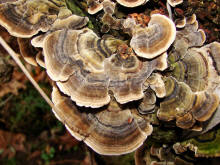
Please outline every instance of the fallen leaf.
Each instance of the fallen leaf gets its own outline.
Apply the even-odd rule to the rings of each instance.
[[[26,151],[24,145],[24,143],[26,139],[25,135],[18,133],[12,133],[7,131],[1,130],[0,131],[0,149],[2,153],[0,154],[0,158],[6,158],[4,157],[10,158],[14,157],[17,151],[21,151],[24,152]]]

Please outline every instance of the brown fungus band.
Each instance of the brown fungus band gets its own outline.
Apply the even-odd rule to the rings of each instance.
[[[116,101],[112,100],[110,104],[100,109],[94,114],[92,109],[87,111],[78,109],[76,105],[72,101],[69,97],[62,95],[57,88],[53,87],[52,98],[57,110],[53,110],[56,115],[61,121],[65,123],[66,128],[70,131],[71,134],[79,140],[83,140],[86,144],[92,148],[97,152],[101,154],[110,155],[118,155],[128,153],[133,151],[137,149],[152,132],[152,127],[149,122],[142,118],[137,114],[134,109],[127,107],[120,107]]]

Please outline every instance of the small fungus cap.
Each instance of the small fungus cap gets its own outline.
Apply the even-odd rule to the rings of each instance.
[[[118,3],[126,7],[132,7],[130,8],[135,7],[142,5],[148,1],[150,0],[117,0]]]
[[[180,4],[184,1],[182,0],[167,0],[169,4],[173,7],[175,7],[175,6]]]
[[[186,24],[186,18],[184,17],[181,19],[179,19],[175,20],[176,27],[179,28],[184,28]]]
[[[172,20],[165,16],[160,14],[153,14],[147,28],[136,27],[133,31],[133,36],[130,43],[131,46],[134,50],[138,56],[143,57],[149,59],[151,59],[158,56],[167,50],[174,41],[176,36],[176,29],[175,25]]]
[[[99,2],[95,0],[94,1],[88,2],[88,7],[89,5],[88,12],[90,14],[95,14],[103,9],[103,7],[102,3]]]

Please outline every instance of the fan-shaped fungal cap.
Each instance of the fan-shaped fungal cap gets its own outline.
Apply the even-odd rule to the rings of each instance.
[[[192,115],[191,113],[186,113],[186,114],[182,116],[177,118],[176,121],[176,125],[181,128],[184,129],[188,129],[192,127],[195,123],[196,121]]]
[[[79,140],[83,140],[87,145],[100,154],[111,155],[116,155],[128,153],[133,151],[139,147],[152,132],[152,126],[147,121],[136,114],[128,107],[123,109],[114,102],[108,106],[95,110],[98,112],[94,113],[94,109],[89,111],[83,110],[78,110],[70,98],[61,94],[54,86],[52,94],[52,100],[54,103],[56,108],[52,110],[58,118],[63,122],[73,136]]]
[[[194,50],[190,49],[187,53],[184,58],[176,63],[173,64],[174,69],[172,73],[171,73],[178,81],[187,83],[194,92],[198,91],[202,91],[206,89],[207,89],[208,84],[209,70],[210,67],[207,59],[203,53],[200,53]]]
[[[195,103],[192,108],[192,113],[194,118],[197,120],[202,122],[206,121],[211,118],[211,117],[216,110],[219,105],[219,99],[217,95],[204,92],[200,93],[198,93],[196,99],[195,98]]]
[[[175,23],[177,28],[181,28],[185,27],[186,23],[186,19],[184,16],[183,18],[177,19],[176,18]]]
[[[99,2],[99,0],[87,0],[88,8],[88,13],[91,14],[95,14],[103,9],[103,7],[102,3]]]
[[[110,1],[111,0],[104,0],[103,3],[102,2],[104,12],[109,14],[112,15],[114,14],[116,4],[115,3]]]
[[[202,46],[204,43],[206,39],[206,36],[203,30],[199,29],[198,31],[198,23],[196,20],[196,16],[193,15],[193,16],[187,18],[186,24],[183,29],[178,30],[176,34],[176,38],[173,45],[174,46],[174,50],[170,52],[169,56],[169,60],[171,63],[175,62],[180,59],[184,58],[184,57],[187,53],[188,49],[191,47],[195,47]]]
[[[56,19],[56,20],[52,25],[51,29],[49,30],[54,30],[52,31],[63,29],[78,29],[82,28],[87,24],[89,20],[88,17],[83,17],[75,15],[71,15],[65,18],[60,18]]]
[[[148,59],[151,59],[161,54],[167,50],[173,42],[176,36],[176,31],[175,24],[170,19],[163,15],[159,14],[153,14],[147,28],[144,28],[137,26],[133,29],[132,34],[132,38],[130,44],[132,48],[133,48],[137,55]]]
[[[220,74],[220,43],[216,42],[212,42],[214,43],[211,43],[207,45],[204,47],[211,57],[213,61],[214,66],[219,76]]]
[[[173,120],[180,116],[182,116],[186,113],[191,109],[195,98],[195,94],[191,91],[190,87],[184,83],[181,82],[177,82],[175,79],[171,77],[168,77],[164,79],[166,91],[166,96],[164,100],[160,104],[160,108],[158,111],[157,115],[159,119],[167,121]]]
[[[126,7],[136,7],[144,4],[150,0],[117,0],[118,3]]]
[[[180,127],[186,129],[190,128],[194,130],[198,126],[194,125],[195,121],[196,120],[202,122],[206,121],[211,118],[211,117],[216,110],[219,104],[219,99],[217,95],[211,93],[203,92],[199,92],[193,93],[188,85],[182,82],[177,82],[174,78],[168,77],[169,78],[165,78],[165,82],[166,88],[167,93],[165,99],[160,104],[160,109],[159,109],[157,114],[158,118],[162,120],[169,121],[175,119],[176,119],[176,124]],[[201,130],[203,126],[199,126],[199,130]]]
[[[152,89],[154,90],[157,96],[157,97],[161,98],[165,96],[166,94],[165,85],[162,79],[162,75],[161,75],[158,73],[153,73],[147,80],[147,81],[149,84],[151,88]]]
[[[0,0],[0,4],[12,2],[18,1],[16,0]]]
[[[144,97],[141,101],[140,105],[138,106],[138,110],[140,114],[148,114],[154,112],[155,105],[156,101],[156,96],[154,92],[154,91],[149,88],[144,92]]]
[[[10,33],[11,34],[17,37],[26,38],[28,38],[38,33],[38,31],[44,31],[42,32],[48,31],[52,23],[56,20],[58,16],[61,11],[69,15],[70,13],[63,10],[65,7],[67,11],[68,10],[65,5],[65,1],[58,1],[60,2],[45,0],[19,0],[15,2],[5,3],[0,5],[0,24],[7,29]]]
[[[210,44],[205,46],[201,48],[192,48],[188,49],[184,58],[177,62],[171,65],[174,69],[173,68],[172,76],[173,76],[179,81],[184,82],[189,85],[193,92],[202,91],[211,91],[215,90],[216,86],[220,82],[219,71],[218,72],[219,64],[218,59],[219,57],[217,49],[218,48],[217,43],[212,43]]]
[[[177,5],[182,3],[184,1],[182,0],[167,0],[169,4],[173,7],[175,7]]]
[[[66,81],[72,73],[76,71],[76,69],[72,69],[75,67],[81,68],[82,66],[86,73],[87,72],[99,72],[103,71],[104,67],[104,63],[103,62],[105,58],[111,55],[117,49],[112,47],[112,50],[110,49],[114,42],[116,48],[119,40],[105,39],[101,41],[93,31],[89,29],[84,29],[82,30],[62,30],[56,31],[50,34],[43,40],[44,44],[43,46],[44,50],[45,62],[48,74],[55,81]],[[105,50],[105,46],[110,48]],[[104,43],[103,47],[99,45]],[[85,66],[83,62],[87,64]]]
[[[189,24],[194,24],[195,23],[197,19],[195,14],[192,15],[186,18],[186,23]]]
[[[114,96],[119,103],[123,104],[131,101],[140,99],[144,96],[143,91],[143,84],[154,70],[162,70],[167,67],[166,54],[164,54],[150,61],[142,61],[137,58],[131,48],[130,48],[120,40],[107,36],[101,39],[91,30],[86,28],[81,30],[69,30],[67,29],[54,31],[47,35],[43,40],[43,44],[37,43],[42,40],[38,38],[33,43],[38,46],[42,46],[45,58],[45,64],[48,74],[52,80],[56,81],[59,88],[63,93],[67,95],[80,106],[93,107],[100,107],[109,103],[110,99],[108,91],[112,91]]]

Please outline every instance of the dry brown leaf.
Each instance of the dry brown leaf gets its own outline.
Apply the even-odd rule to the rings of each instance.
[[[19,95],[18,94],[19,89],[26,89],[26,85],[25,85],[27,81],[27,79],[23,73],[18,71],[15,69],[13,72],[13,73],[11,81],[10,81],[6,83],[0,84],[0,98],[6,95],[7,94],[11,93],[15,95]]]
[[[71,135],[67,130],[64,135],[60,136],[59,137],[54,139],[53,141],[54,143],[59,144],[61,149],[64,147],[65,150],[67,150],[75,146],[80,142],[73,137]]]
[[[39,67],[35,67],[35,72],[36,74],[31,76],[35,77],[34,78],[36,82],[48,82],[48,77],[45,70],[43,70]]]
[[[0,91],[0,97],[2,97],[7,94],[11,93],[15,95],[19,94],[18,93],[19,88],[20,89],[24,89],[27,87],[22,83],[21,83],[18,81],[14,79],[13,78],[10,82],[0,85],[1,90]]]
[[[0,157],[5,158],[3,157],[11,158],[15,155],[17,151],[20,151],[25,152],[25,149],[24,144],[23,144],[26,139],[25,135],[18,133],[13,133],[1,130],[0,131],[0,149],[2,153],[1,152]]]

